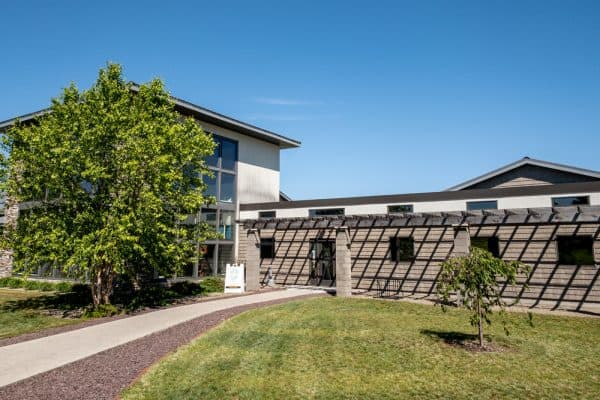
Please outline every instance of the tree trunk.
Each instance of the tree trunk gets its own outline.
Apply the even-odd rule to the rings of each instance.
[[[94,308],[98,308],[99,305],[104,304],[110,304],[110,298],[113,288],[113,280],[114,276],[111,265],[103,264],[98,266],[97,266],[93,274],[93,278],[91,282],[91,287],[93,303]]]
[[[478,320],[478,325],[479,343],[480,347],[484,347],[483,327],[483,322],[481,310],[481,305],[479,301],[477,306]]]

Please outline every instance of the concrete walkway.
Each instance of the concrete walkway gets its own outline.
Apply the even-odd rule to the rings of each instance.
[[[287,289],[243,296],[216,300],[165,309],[83,328],[63,333],[2,347],[0,347],[0,387],[13,383],[18,381],[90,356],[190,320],[218,311],[239,306],[295,297],[306,295],[314,295],[315,291],[299,289]]]

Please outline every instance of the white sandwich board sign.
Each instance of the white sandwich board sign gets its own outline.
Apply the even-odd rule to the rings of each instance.
[[[244,264],[226,264],[225,284],[224,291],[226,293],[243,293],[245,290],[245,277]]]

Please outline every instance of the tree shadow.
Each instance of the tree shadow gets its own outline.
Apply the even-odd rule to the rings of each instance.
[[[85,285],[74,285],[72,291],[63,293],[49,293],[45,295],[10,301],[0,304],[0,311],[46,310],[57,310],[65,312],[84,308],[92,305],[92,299],[89,287]]]
[[[472,352],[499,352],[506,351],[507,348],[497,343],[492,343],[490,335],[484,335],[485,342],[483,347],[479,347],[479,342],[478,335],[454,331],[446,331],[423,329],[419,332],[426,336],[437,339],[450,346],[463,349]]]

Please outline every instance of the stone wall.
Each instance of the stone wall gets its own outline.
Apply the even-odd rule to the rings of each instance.
[[[13,228],[16,227],[18,217],[19,213],[19,207],[17,203],[8,199],[6,203],[5,214],[5,227]],[[12,274],[13,264],[13,255],[12,251],[8,250],[2,250],[0,253],[0,277],[10,276]]]

